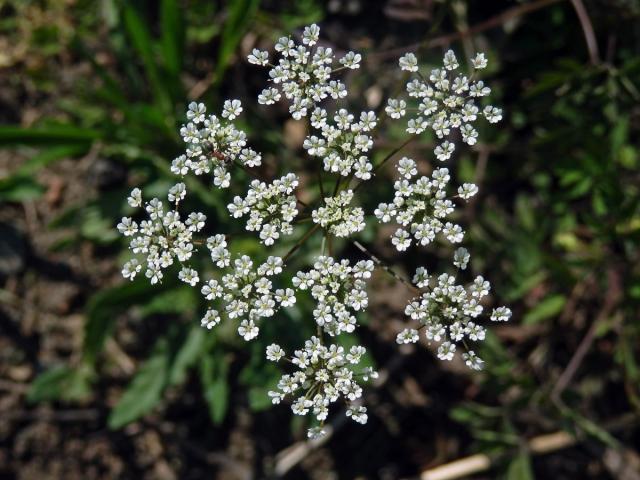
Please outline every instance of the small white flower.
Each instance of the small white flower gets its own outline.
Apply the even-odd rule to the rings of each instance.
[[[470,259],[470,255],[467,249],[463,247],[459,247],[454,254],[454,265],[462,270],[465,270]]]
[[[270,105],[280,100],[281,96],[279,92],[276,88],[271,87],[264,89],[258,97],[258,104]]]
[[[215,326],[220,322],[220,318],[219,313],[215,310],[209,309],[205,314],[201,321],[201,325],[207,329],[211,329]]]
[[[477,356],[472,350],[467,353],[462,353],[462,357],[465,362],[466,366],[472,369],[477,371],[482,370],[484,361]]]
[[[249,63],[257,65],[264,66],[268,65],[269,59],[269,55],[267,51],[262,51],[254,48],[251,53],[247,58]]]
[[[456,345],[449,342],[443,342],[438,348],[437,356],[441,360],[450,361],[453,359],[456,349]]]
[[[418,267],[416,270],[412,280],[413,283],[420,288],[424,288],[424,287],[428,286],[430,278],[427,270],[423,267]]]
[[[436,147],[434,151],[438,160],[443,161],[448,160],[451,156],[455,149],[455,144],[449,141],[445,141]]]
[[[511,310],[508,308],[503,306],[495,309],[493,311],[491,315],[491,320],[494,321],[506,322],[507,321],[511,318],[512,314]]]
[[[312,46],[316,44],[319,38],[320,29],[316,24],[312,24],[312,25],[305,27],[303,34],[303,43],[306,45]]]
[[[470,183],[465,183],[458,188],[458,194],[462,199],[467,200],[476,195],[478,191],[478,187],[474,184]]]
[[[307,434],[308,438],[312,440],[317,440],[325,436],[327,432],[321,427],[317,426],[308,429]]]
[[[483,114],[487,120],[491,123],[495,123],[499,122],[502,118],[502,110],[498,108],[491,106],[486,106],[483,110]]]
[[[353,406],[348,408],[346,412],[346,416],[351,418],[358,423],[366,424],[368,419],[366,407],[362,406]]]
[[[284,357],[285,353],[283,349],[279,345],[275,344],[272,344],[267,347],[266,352],[266,358],[271,361],[277,362]]]
[[[142,266],[139,263],[137,259],[131,259],[125,263],[122,270],[122,274],[125,279],[133,280],[137,274],[141,271]]]
[[[360,54],[349,51],[346,55],[339,60],[341,64],[350,69],[357,69],[360,67],[360,63],[362,59],[362,57]]]
[[[453,51],[452,50],[448,50],[445,54],[443,62],[445,69],[450,70],[454,70],[458,68],[459,66],[457,59]]]
[[[128,204],[132,207],[136,208],[141,206],[142,204],[141,190],[138,188],[134,188],[131,192],[130,196],[127,199]]]
[[[222,116],[229,120],[233,120],[238,117],[243,110],[240,100],[226,100],[224,103]]]
[[[393,119],[398,119],[405,115],[406,111],[406,101],[399,99],[388,99],[387,105],[385,109],[386,113]]]
[[[130,236],[135,235],[138,231],[138,227],[137,223],[128,217],[123,217],[120,223],[116,226],[119,232],[126,236]]]
[[[463,141],[469,145],[473,146],[477,142],[478,132],[469,124],[464,124],[460,130],[462,135]]]
[[[168,197],[167,197],[170,202],[174,202],[178,203],[184,199],[186,195],[186,187],[184,183],[178,183],[170,188],[168,193]]]
[[[396,339],[396,343],[401,344],[415,343],[418,342],[419,338],[418,330],[414,329],[405,329],[397,335]]]
[[[407,53],[399,59],[399,65],[402,70],[410,72],[418,72],[418,61],[414,53]]]
[[[188,106],[187,114],[186,115],[188,120],[192,121],[196,124],[202,123],[205,118],[206,108],[204,104],[202,103],[191,102]]]
[[[477,53],[475,57],[471,60],[472,66],[476,69],[482,69],[486,68],[487,64],[488,63],[484,53]]]
[[[397,168],[399,173],[406,178],[410,179],[417,174],[416,164],[414,160],[406,157],[402,157],[398,163],[398,167]]]
[[[259,331],[258,327],[254,324],[253,320],[243,320],[238,328],[239,335],[243,337],[245,341],[249,341],[257,337]]]
[[[199,281],[199,277],[197,272],[194,268],[183,267],[179,273],[179,279],[184,282],[194,287]]]
[[[392,243],[398,251],[405,251],[409,247],[411,243],[411,239],[408,232],[399,228],[392,236]]]

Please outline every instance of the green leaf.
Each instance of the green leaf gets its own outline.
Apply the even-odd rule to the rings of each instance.
[[[155,294],[141,309],[142,315],[146,316],[154,314],[166,314],[188,312],[193,312],[198,303],[198,298],[197,291],[183,284],[166,291]]]
[[[268,394],[269,389],[262,387],[254,387],[249,389],[248,393],[248,397],[249,405],[252,411],[257,412],[266,410],[272,407],[272,403],[270,398]]]
[[[4,179],[0,179],[0,202],[21,202],[35,199],[41,196],[45,190],[41,185],[32,178],[21,175],[15,175]]]
[[[87,319],[85,324],[84,351],[85,358],[90,362],[94,362],[98,354],[102,349],[106,340],[111,333],[118,315],[132,305],[151,298],[165,287],[164,284],[152,287],[146,279],[141,279],[129,282],[98,292],[89,300],[86,313]]]
[[[161,27],[161,44],[163,56],[166,68],[176,77],[181,73],[184,44],[184,38],[185,32],[182,11],[179,7],[176,0],[162,0],[161,5],[160,17]]]
[[[25,128],[17,126],[0,126],[0,145],[50,145],[73,144],[89,144],[94,140],[100,138],[100,133],[96,131],[77,127],[70,125],[61,124],[44,127]]]
[[[208,408],[210,417],[214,424],[220,424],[224,419],[228,410],[229,394],[229,389],[227,381],[228,369],[228,364],[226,359],[220,355],[213,355],[209,354],[202,357],[200,364],[200,378]]]
[[[90,386],[90,380],[91,376],[90,369],[83,367],[75,369],[67,366],[59,366],[50,369],[38,375],[29,387],[27,395],[27,401],[31,403],[60,400],[65,401],[77,401],[87,399],[91,393]]]
[[[227,16],[222,32],[215,75],[215,83],[219,84],[232,56],[241,40],[250,22],[252,21],[260,3],[260,0],[238,0],[227,4],[228,11]]]
[[[535,212],[533,207],[531,198],[522,194],[521,194],[516,197],[515,206],[517,216],[520,223],[524,229],[530,231],[534,231],[536,227]]]
[[[583,416],[576,411],[569,408],[564,408],[562,411],[563,415],[567,416],[574,424],[587,434],[598,440],[609,447],[616,449],[620,448],[620,442],[607,431],[595,422],[590,419]]]
[[[170,385],[178,385],[185,381],[187,372],[189,368],[196,364],[202,353],[205,345],[206,336],[207,332],[201,326],[197,325],[192,327],[172,361],[168,381]]]
[[[75,221],[77,228],[79,225],[79,231],[82,237],[97,243],[106,244],[113,242],[119,238],[117,231],[113,227],[113,219],[103,214],[105,213],[95,204],[86,207]],[[102,196],[99,200],[103,200]]]
[[[546,298],[539,303],[524,316],[523,321],[524,325],[530,325],[535,324],[557,315],[562,311],[566,302],[566,297],[560,293]]]
[[[108,420],[109,429],[118,429],[138,419],[153,410],[160,402],[162,393],[167,381],[168,360],[166,340],[161,338],[156,346],[154,353],[141,367],[110,414]]]
[[[164,112],[170,112],[170,104],[169,97],[162,83],[153,51],[153,41],[148,28],[135,8],[129,4],[125,4],[123,12],[123,17],[124,23],[127,33],[140,57],[144,66],[147,78],[153,92],[156,102]]]
[[[534,475],[529,454],[524,451],[520,451],[516,457],[510,462],[507,472],[506,477],[507,480],[534,480]]]
[[[88,150],[88,145],[81,144],[79,145],[64,145],[62,146],[49,148],[33,156],[28,160],[18,169],[18,173],[26,175],[30,175],[34,173],[38,170],[62,159],[83,155]]]

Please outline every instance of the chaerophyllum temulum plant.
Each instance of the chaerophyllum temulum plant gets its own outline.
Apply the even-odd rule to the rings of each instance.
[[[358,326],[357,314],[368,307],[367,283],[376,268],[381,268],[406,285],[415,295],[405,307],[408,327],[397,334],[397,344],[417,343],[421,335],[437,345],[437,358],[448,362],[459,353],[469,369],[480,370],[484,364],[471,346],[485,338],[483,298],[489,294],[490,284],[481,275],[464,285],[459,279],[469,262],[470,254],[462,245],[455,250],[450,271],[434,275],[419,265],[412,278],[405,278],[377,259],[356,238],[366,227],[365,216],[398,226],[389,240],[399,253],[437,241],[460,245],[466,232],[450,219],[455,208],[478,193],[477,185],[467,183],[453,187],[447,166],[435,167],[430,175],[419,175],[417,161],[403,156],[396,164],[395,195],[369,213],[358,205],[358,192],[392,156],[373,166],[371,159],[376,133],[383,121],[396,121],[408,116],[406,131],[412,137],[431,129],[439,142],[433,152],[438,163],[445,166],[456,148],[456,139],[473,146],[479,137],[473,124],[483,118],[492,124],[501,120],[501,109],[479,104],[491,91],[477,76],[488,64],[482,52],[470,60],[471,74],[458,73],[459,63],[451,49],[445,53],[442,67],[421,73],[416,55],[408,53],[399,59],[399,68],[414,77],[406,84],[406,97],[389,99],[380,117],[372,111],[354,113],[341,106],[348,92],[345,84],[335,77],[342,69],[358,69],[362,55],[350,51],[337,61],[331,48],[318,45],[319,26],[305,27],[300,45],[285,36],[275,44],[276,61],[270,60],[270,52],[254,49],[247,61],[268,69],[269,85],[257,96],[260,105],[288,102],[291,118],[306,123],[307,133],[303,146],[311,162],[317,166],[320,196],[307,204],[298,199],[299,176],[284,164],[281,177],[265,180],[254,169],[262,164],[262,155],[247,145],[247,135],[233,124],[243,110],[240,100],[226,100],[219,115],[207,113],[204,103],[190,103],[180,134],[187,146],[184,153],[172,161],[171,170],[177,177],[210,175],[214,188],[229,189],[234,171],[240,169],[255,175],[243,196],[229,197],[228,214],[244,224],[249,235],[256,235],[266,248],[262,257],[231,253],[230,244],[235,238],[220,232],[205,239],[201,233],[207,219],[204,213],[184,211],[183,202],[188,192],[181,180],[169,189],[166,202],[158,198],[144,199],[141,190],[135,187],[128,199],[129,206],[142,208],[145,219],[123,218],[117,229],[129,239],[134,258],[126,262],[121,273],[129,280],[142,273],[154,284],[162,281],[166,268],[179,263],[178,279],[199,290],[210,305],[201,319],[202,326],[211,330],[221,322],[233,322],[239,335],[249,343],[260,334],[260,326],[296,303],[299,296],[309,296],[314,306],[307,318],[316,325],[316,333],[291,353],[274,343],[266,347],[266,360],[283,364],[284,373],[270,396],[273,403],[290,402],[293,414],[314,416],[308,437],[320,437],[332,403],[345,402],[347,416],[359,423],[367,423],[367,409],[362,403],[363,383],[378,375],[372,368],[360,366],[366,348],[358,344],[346,349],[337,342],[339,336],[352,334]],[[282,280],[289,258],[313,235],[322,235],[321,248],[311,265],[294,273],[290,285]],[[357,261],[332,256],[331,239],[337,237],[353,241],[366,258]],[[207,250],[217,275],[207,279],[189,263],[197,249]],[[282,257],[267,254],[274,244],[293,234],[294,228],[307,229],[298,242]],[[498,307],[487,316],[493,321],[507,321],[512,313],[507,307]],[[328,177],[334,181],[333,190],[325,192],[321,185]],[[322,107],[330,101],[332,110]]]

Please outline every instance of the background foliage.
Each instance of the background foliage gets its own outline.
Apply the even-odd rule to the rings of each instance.
[[[529,2],[304,0],[163,1],[7,0],[0,2],[0,340],[0,472],[11,478],[394,478],[418,476],[424,470],[476,452],[488,455],[493,466],[473,478],[636,478],[639,464],[640,346],[640,179],[638,134],[640,129],[640,3],[634,0],[534,1]],[[262,359],[265,344],[277,333],[294,343],[305,334],[304,304],[291,311],[288,322],[300,327],[283,332],[284,321],[267,328],[262,340],[246,347],[229,325],[213,333],[200,330],[201,296],[171,280],[159,286],[122,282],[118,272],[126,254],[113,226],[128,209],[124,199],[133,184],[160,192],[170,183],[169,161],[182,149],[177,133],[187,101],[198,98],[215,110],[224,98],[242,98],[251,143],[265,154],[267,176],[281,163],[297,161],[303,134],[283,111],[265,111],[252,103],[264,78],[243,60],[247,52],[311,22],[321,22],[324,37],[336,50],[360,50],[367,62],[347,78],[355,108],[375,108],[398,87],[396,60],[405,51],[417,49],[422,62],[434,64],[448,46],[467,56],[478,49],[488,53],[496,101],[508,116],[483,137],[489,140],[457,158],[452,168],[461,180],[479,183],[481,196],[464,212],[475,269],[493,281],[496,299],[514,309],[513,323],[493,329],[483,352],[488,368],[479,376],[436,361],[426,347],[398,351],[392,341],[401,324],[403,292],[383,277],[373,279],[373,311],[359,335],[372,353],[369,361],[390,375],[368,394],[371,421],[364,427],[335,423],[333,438],[292,464],[289,446],[304,439],[304,427],[281,407],[271,409],[266,392],[279,373]],[[195,181],[190,186],[218,231],[240,230],[225,217],[226,197]],[[542,456],[529,439],[560,431],[572,441]],[[382,231],[365,239],[382,258],[394,258]],[[403,132],[391,129],[377,142],[380,158],[396,145]],[[410,146],[409,156],[430,163],[429,138]],[[437,250],[405,260],[406,272],[425,262],[438,263]],[[390,182],[379,181],[367,200],[372,206],[391,191]],[[233,247],[246,251],[262,247],[244,239]],[[310,258],[311,249],[293,262]]]

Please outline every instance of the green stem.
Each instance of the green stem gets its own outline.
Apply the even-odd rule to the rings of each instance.
[[[283,258],[283,262],[286,262],[308,239],[310,237],[320,228],[320,224],[315,224],[312,228],[308,230],[305,234],[287,253]]]
[[[406,285],[413,292],[418,295],[422,293],[422,291],[414,285],[407,279],[403,277],[396,272],[390,267],[383,262],[377,257],[366,249],[361,243],[357,241],[351,242],[362,252],[370,258],[375,264],[381,268],[395,279]]]
[[[410,138],[405,141],[400,145],[393,150],[388,154],[385,157],[380,163],[373,168],[373,174],[381,168],[392,158],[406,146],[410,143],[415,140],[415,136],[411,136]],[[354,187],[353,191],[356,192],[366,181],[361,181]]]

